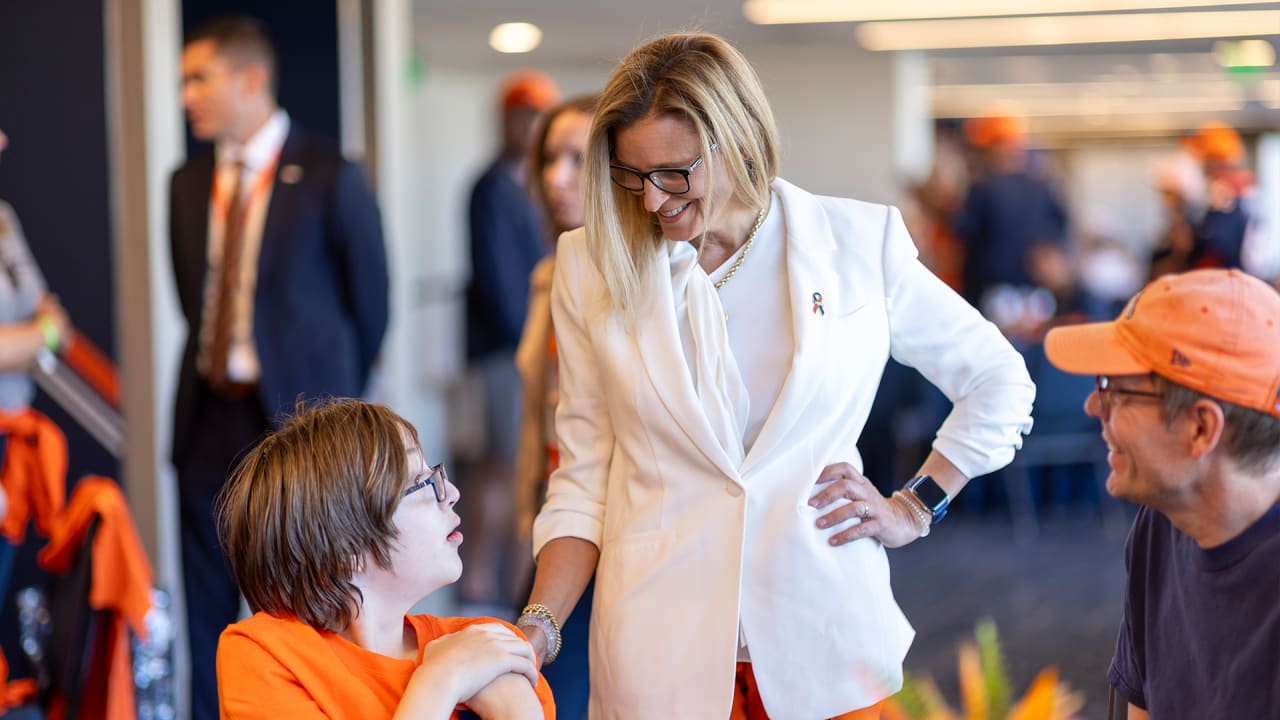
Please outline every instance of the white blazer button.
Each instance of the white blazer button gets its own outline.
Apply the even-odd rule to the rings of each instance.
[[[732,497],[740,497],[742,494],[742,490],[738,485],[730,484],[725,487],[726,492]]]

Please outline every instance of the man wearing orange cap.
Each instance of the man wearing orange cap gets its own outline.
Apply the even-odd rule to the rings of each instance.
[[[971,144],[983,154],[983,170],[971,186],[955,222],[955,233],[966,248],[962,277],[962,294],[976,307],[983,310],[989,292],[1000,286],[1027,287],[1042,284],[1030,259],[1032,249],[1042,245],[1062,246],[1066,241],[1067,214],[1048,182],[1027,169],[1026,122],[1015,116],[1002,114],[969,120],[965,126],[965,133]]]
[[[1097,375],[1097,389],[1087,398],[1085,410],[1100,421],[1109,452],[1108,492],[1141,504],[1126,547],[1128,577],[1124,615],[1108,680],[1128,704],[1130,718],[1273,718],[1280,705],[1280,483],[1280,296],[1270,285],[1237,270],[1214,269],[1164,276],[1145,286],[1115,321],[1058,328],[1047,334],[1045,351],[1051,363],[1070,373]]]
[[[542,218],[525,188],[526,158],[544,112],[559,102],[560,92],[552,79],[544,74],[526,70],[515,73],[506,80],[500,93],[502,141],[499,155],[476,182],[471,195],[469,210],[472,274],[467,291],[467,360],[484,390],[485,445],[466,481],[471,502],[463,509],[468,526],[475,530],[465,548],[469,571],[460,584],[459,593],[464,603],[509,605],[511,600],[501,595],[506,548],[512,547],[515,527],[513,469],[518,438],[520,382],[514,366],[514,354],[522,332],[526,314],[530,272],[550,249],[544,238]],[[479,608],[493,615],[493,609]]]
[[[1249,232],[1252,220],[1245,201],[1254,184],[1252,175],[1244,166],[1244,145],[1239,135],[1232,127],[1219,123],[1206,123],[1194,135],[1184,139],[1182,144],[1201,164],[1205,176],[1207,211],[1196,228],[1195,244],[1187,261],[1189,268],[1214,267],[1237,268],[1244,267],[1243,254],[1246,236]]]

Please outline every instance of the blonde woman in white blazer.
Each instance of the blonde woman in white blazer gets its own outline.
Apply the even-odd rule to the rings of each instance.
[[[880,703],[901,685],[901,664],[914,633],[892,597],[886,551],[926,535],[936,510],[971,478],[1008,464],[1029,424],[1034,389],[1020,357],[994,328],[924,268],[895,208],[813,195],[776,177],[778,144],[771,112],[751,65],[732,47],[712,34],[679,34],[659,38],[633,51],[613,73],[600,99],[588,146],[586,226],[560,239],[551,301],[560,359],[560,403],[556,418],[561,461],[533,530],[537,572],[529,604],[517,622],[546,662],[559,646],[558,627],[595,570],[596,582],[591,626],[591,718],[878,718]],[[884,497],[861,474],[856,445],[888,356],[919,369],[955,403],[919,473],[933,478],[925,485]]]

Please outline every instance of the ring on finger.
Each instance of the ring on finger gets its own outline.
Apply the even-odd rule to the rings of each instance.
[[[865,520],[871,517],[871,510],[868,503],[863,502],[858,512],[858,516],[862,519]]]

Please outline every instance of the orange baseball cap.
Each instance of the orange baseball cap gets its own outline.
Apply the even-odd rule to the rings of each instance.
[[[1244,145],[1238,133],[1230,126],[1220,123],[1206,123],[1193,135],[1183,139],[1182,146],[1205,163],[1238,164],[1244,160]]]
[[[1025,138],[1027,131],[1026,121],[1021,117],[1010,114],[1001,114],[984,117],[973,118],[966,121],[964,125],[965,136],[974,147],[984,149],[999,143],[1011,141],[1019,141]]]
[[[501,95],[502,107],[504,111],[510,111],[515,108],[531,108],[540,112],[545,112],[559,103],[561,95],[558,85],[549,75],[535,70],[520,70],[510,75],[504,83]]]
[[[1045,340],[1045,353],[1052,364],[1068,373],[1098,375],[1142,374],[1151,372],[1212,397],[1280,417],[1280,293],[1264,282],[1238,270],[1205,269],[1155,279],[1133,297],[1115,321],[1059,327],[1050,331]]]

